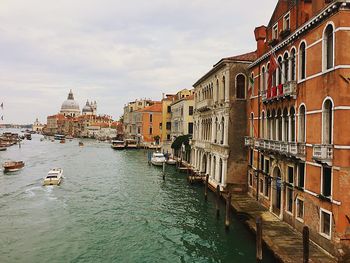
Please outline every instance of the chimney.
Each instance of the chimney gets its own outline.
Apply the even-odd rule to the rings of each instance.
[[[266,30],[266,26],[259,26],[261,27],[256,27],[254,31],[256,42],[257,40],[257,53],[258,57],[259,57],[265,53],[265,48]]]

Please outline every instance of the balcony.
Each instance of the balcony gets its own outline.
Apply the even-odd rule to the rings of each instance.
[[[261,139],[259,139],[255,141],[254,146],[262,150],[270,151],[289,156],[302,157],[306,156],[305,155],[305,143],[288,142],[271,140]]]
[[[196,107],[197,110],[201,112],[204,111],[210,110],[212,108],[213,104],[213,99],[204,99],[204,100],[197,102]]]
[[[297,85],[296,81],[288,81],[290,82],[266,89],[268,90],[262,93],[262,100],[264,103],[276,101],[286,99],[291,97],[295,98]]]
[[[329,144],[319,144],[313,146],[313,159],[314,159],[323,163],[325,163],[329,165],[332,165],[333,153],[333,145]]]

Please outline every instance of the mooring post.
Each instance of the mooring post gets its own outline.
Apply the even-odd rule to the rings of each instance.
[[[226,211],[225,224],[225,228],[228,229],[229,229],[230,223],[230,219],[231,219],[230,215],[231,201],[231,193],[229,192],[226,199]]]
[[[220,211],[219,205],[220,201],[220,187],[221,186],[217,185],[216,192],[216,198],[217,196],[216,201],[216,216],[219,217]]]
[[[165,162],[163,162],[163,180],[165,180]]]
[[[303,263],[308,263],[309,261],[309,230],[308,226],[304,226],[303,229]]]
[[[262,260],[263,255],[262,254],[262,219],[259,215],[256,219],[256,258],[257,262],[261,262]]]
[[[209,176],[207,173],[205,183],[205,201],[207,201],[208,197],[208,184]]]

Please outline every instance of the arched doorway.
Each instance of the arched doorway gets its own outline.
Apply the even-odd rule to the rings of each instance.
[[[202,164],[201,171],[202,172],[206,174],[207,170],[207,158],[206,154],[203,154],[202,160]]]
[[[276,214],[278,216],[280,216],[282,205],[282,183],[281,172],[279,168],[280,167],[275,167],[274,171],[273,172],[274,183],[272,200],[272,212]]]

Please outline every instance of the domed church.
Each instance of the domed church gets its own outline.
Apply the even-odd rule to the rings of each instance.
[[[76,117],[80,115],[80,110],[79,105],[74,99],[73,93],[72,90],[70,90],[67,100],[65,100],[62,104],[61,108],[60,113],[67,117],[68,116],[72,117]]]
[[[96,115],[97,109],[97,105],[96,101],[89,103],[88,99],[86,103],[87,104],[83,107],[82,111],[82,115]]]

